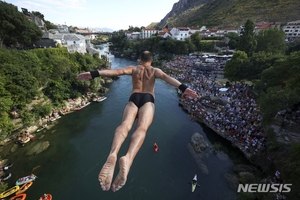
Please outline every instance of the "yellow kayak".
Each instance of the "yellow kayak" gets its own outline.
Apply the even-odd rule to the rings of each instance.
[[[20,187],[19,186],[15,186],[7,190],[0,194],[0,198],[4,198],[11,195],[12,194],[18,191]]]

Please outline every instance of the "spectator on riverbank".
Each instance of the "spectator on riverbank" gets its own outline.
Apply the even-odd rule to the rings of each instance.
[[[200,118],[212,128],[233,143],[240,147],[243,152],[249,155],[262,153],[265,149],[265,140],[264,131],[261,124],[262,116],[253,96],[249,91],[249,86],[245,84],[241,85],[230,86],[225,94],[220,92],[218,88],[222,87],[216,80],[216,75],[213,73],[205,73],[198,71],[192,69],[193,64],[197,59],[185,57],[182,57],[168,63],[165,63],[166,69],[170,71],[172,76],[176,77],[179,80],[188,83],[191,89],[197,92],[199,99],[191,99],[183,98],[179,101],[187,111],[191,114],[193,119]],[[202,99],[200,98],[206,96],[214,96],[225,100],[229,102],[226,106],[218,104],[209,100]],[[181,70],[181,72],[174,72],[174,70]]]

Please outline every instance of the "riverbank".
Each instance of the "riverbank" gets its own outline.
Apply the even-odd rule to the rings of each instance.
[[[44,129],[48,130],[52,128],[53,126],[52,120],[54,121],[59,119],[60,117],[74,112],[76,110],[71,110],[73,109],[82,106],[88,102],[90,102],[94,99],[92,98],[99,95],[100,94],[90,92],[88,92],[87,95],[83,95],[80,97],[74,99],[70,99],[66,101],[62,104],[61,108],[53,108],[51,112],[48,116],[44,117],[43,117],[37,121],[33,122],[35,124],[23,129],[22,119],[20,118],[16,118],[12,121],[15,126],[15,130],[0,143],[0,146],[4,146],[11,142],[15,141],[19,137],[20,133],[26,131],[34,136],[37,130],[38,129],[44,125],[48,126]],[[50,99],[49,99],[45,101],[42,99],[40,100],[35,100],[34,99],[32,103],[26,105],[26,108],[30,109],[29,110],[29,111],[33,109],[33,105],[40,103],[45,104],[52,104]],[[101,83],[104,84],[110,84],[114,81],[113,80],[112,78],[104,78],[106,79],[102,79]],[[109,90],[108,88],[101,86],[101,88],[99,88],[100,93],[102,95],[106,94]]]

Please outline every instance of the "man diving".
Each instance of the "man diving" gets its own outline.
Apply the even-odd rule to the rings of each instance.
[[[145,138],[147,131],[153,120],[155,110],[154,101],[155,97],[154,90],[156,78],[160,78],[171,85],[176,87],[182,90],[186,96],[193,98],[197,98],[198,96],[195,91],[191,90],[177,80],[165,74],[162,70],[151,66],[153,55],[148,51],[144,51],[141,55],[140,59],[141,65],[137,66],[129,66],[124,68],[113,70],[94,71],[82,73],[77,76],[78,79],[87,81],[99,76],[107,76],[132,75],[132,91],[129,100],[124,109],[121,125],[116,128],[113,139],[110,152],[108,156],[107,160],[99,174],[99,180],[103,191],[107,191],[110,189],[117,159],[117,155],[124,141],[132,127],[137,116],[138,120],[136,129],[132,135],[127,153],[119,159],[119,172],[112,185],[112,189],[114,192],[119,190],[125,185],[130,168],[137,153],[141,147]]]

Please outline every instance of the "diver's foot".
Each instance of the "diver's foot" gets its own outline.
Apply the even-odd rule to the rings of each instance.
[[[103,191],[108,191],[110,188],[113,176],[115,166],[117,158],[117,155],[113,154],[110,154],[108,157],[106,162],[102,168],[102,169],[99,174],[99,180],[101,187]]]
[[[125,156],[124,156],[119,159],[119,172],[117,176],[114,181],[113,185],[112,186],[112,190],[115,192],[122,188],[125,184],[127,179],[127,176],[129,172],[130,166],[131,165],[128,158]]]

